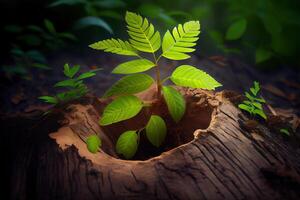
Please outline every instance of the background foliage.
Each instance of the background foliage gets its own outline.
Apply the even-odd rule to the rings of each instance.
[[[46,0],[39,1],[32,0],[7,0],[0,3],[2,31],[4,32],[3,41],[1,47],[1,71],[24,76],[30,67],[39,67],[46,70],[48,55],[58,51],[69,50],[78,51],[87,49],[86,45],[94,41],[103,39],[113,35],[123,39],[124,35],[120,28],[120,20],[123,24],[123,18],[126,10],[134,11],[150,19],[160,26],[158,30],[170,29],[176,24],[191,20],[200,20],[202,27],[202,34],[196,54],[203,56],[207,56],[223,54],[228,56],[232,55],[241,57],[244,61],[262,68],[291,67],[299,67],[300,63],[297,57],[300,46],[300,21],[299,2],[291,0],[282,1],[278,0],[188,0],[166,0],[162,1],[154,0],[150,1],[146,0]],[[27,58],[16,58],[16,52],[29,52],[35,51],[34,55],[19,55]]]

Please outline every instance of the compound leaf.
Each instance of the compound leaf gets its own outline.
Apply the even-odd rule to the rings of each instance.
[[[161,117],[156,115],[152,115],[146,126],[146,135],[151,144],[157,147],[159,147],[165,139],[167,133],[167,129],[166,125],[164,121]]]
[[[199,21],[190,21],[188,22],[187,22],[183,25],[179,24],[178,27],[174,27],[172,32],[173,36],[169,30],[165,33],[165,34],[163,38],[162,47],[163,52],[162,56],[163,56],[170,59],[177,60],[181,60],[186,59],[190,57],[187,53],[195,51],[194,46],[196,45],[196,41],[200,38],[198,36],[200,33],[200,25]]]
[[[118,139],[116,145],[116,151],[117,153],[122,155],[127,159],[128,159],[132,158],[135,154],[137,150],[138,146],[138,136],[136,132],[137,131],[127,131],[123,133],[122,133]]]
[[[147,19],[140,16],[140,15],[130,12],[126,12],[126,14],[125,19],[127,23],[128,33],[131,39],[129,41],[132,45],[132,46],[140,51],[145,52],[153,53],[157,51],[160,48],[161,44],[161,40],[160,35],[158,31],[155,32],[154,27],[151,23],[149,23]]]
[[[171,80],[177,85],[186,87],[197,88],[212,90],[213,90],[217,87],[223,86],[212,77],[203,71],[189,65],[182,65],[178,67],[177,67],[171,76]]]
[[[170,114],[174,120],[175,121],[177,122],[181,119],[185,112],[186,106],[185,101],[182,95],[175,89],[169,86],[163,86],[163,95],[168,108]]]
[[[101,146],[102,144],[101,139],[96,135],[91,135],[87,138],[86,142],[88,150],[92,153],[96,153]]]
[[[104,95],[104,97],[115,96],[115,95],[134,94],[145,90],[150,87],[153,83],[154,81],[152,77],[146,74],[134,74],[132,75],[128,75],[122,78],[113,85]]]
[[[133,48],[131,44],[127,41],[123,41],[119,39],[109,39],[101,41],[92,44],[88,46],[90,47],[97,50],[104,50],[105,52],[109,52],[121,55],[133,56],[137,56],[137,50]]]
[[[136,59],[138,60],[134,60],[123,63],[117,66],[112,72],[112,73],[117,74],[130,74],[142,72],[146,71],[154,67],[155,65],[154,63],[146,59]]]
[[[108,105],[106,107],[103,112],[102,118],[101,118],[99,123],[103,126],[108,125],[115,123],[132,118],[140,112],[143,106],[143,104],[141,100],[135,96],[131,95],[127,95],[129,96],[123,96],[119,97],[113,101]]]

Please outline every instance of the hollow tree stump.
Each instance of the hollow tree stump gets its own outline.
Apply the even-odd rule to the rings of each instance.
[[[117,137],[125,130],[133,129],[145,125],[149,116],[149,110],[144,110],[133,119],[107,127],[99,128],[98,121],[101,113],[106,103],[95,99],[86,104],[78,104],[70,105],[64,113],[59,129],[49,134],[38,130],[26,142],[16,157],[12,177],[12,199],[158,199],[280,199],[287,194],[292,199],[297,199],[299,183],[300,164],[299,155],[290,145],[261,125],[252,130],[246,129],[244,125],[247,118],[225,97],[224,93],[214,93],[201,90],[180,88],[180,91],[184,94],[187,101],[187,110],[185,116],[178,125],[171,120],[163,106],[151,111],[162,114],[167,122],[169,130],[166,143],[160,151],[167,151],[149,159],[141,154],[149,154],[147,147],[139,147],[137,158],[142,160],[121,160],[116,154],[114,148]],[[97,134],[101,137],[103,145],[101,151],[95,154],[89,153],[84,142],[85,138],[91,134]],[[41,126],[47,127],[47,121]]]

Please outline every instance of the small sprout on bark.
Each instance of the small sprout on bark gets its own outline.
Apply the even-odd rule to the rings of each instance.
[[[239,104],[238,107],[243,110],[247,111],[251,116],[255,116],[257,115],[261,117],[266,120],[267,118],[266,114],[265,114],[263,109],[262,104],[266,102],[263,98],[258,97],[258,94],[260,90],[260,86],[258,82],[256,81],[254,81],[254,86],[250,88],[250,92],[245,92],[245,97],[246,95],[247,100],[244,100],[243,103]]]
[[[55,88],[58,87],[65,88],[66,90],[65,92],[57,93],[56,95],[52,96],[42,96],[38,98],[40,99],[47,103],[55,105],[77,99],[87,94],[88,90],[87,86],[84,84],[84,80],[91,77],[95,76],[98,69],[90,71],[80,74],[78,74],[80,68],[79,64],[72,67],[68,66],[70,65],[65,63],[63,72],[67,79],[62,81],[57,82],[54,86]]]

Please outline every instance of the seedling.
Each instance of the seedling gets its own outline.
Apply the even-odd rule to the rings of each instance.
[[[71,68],[68,64],[64,64],[64,74],[67,78],[66,80],[60,81],[55,84],[54,87],[61,87],[66,89],[68,91],[59,93],[53,96],[42,96],[38,98],[40,99],[47,103],[55,105],[67,102],[73,100],[77,99],[85,95],[88,91],[88,89],[84,82],[85,79],[95,76],[98,69],[83,73],[79,75],[77,75],[80,68],[79,64],[72,67]]]
[[[257,115],[265,119],[267,119],[267,117],[263,109],[262,104],[267,102],[262,98],[258,97],[258,94],[260,90],[260,86],[258,82],[256,81],[254,81],[254,86],[250,88],[250,93],[246,92],[245,93],[247,100],[244,100],[243,103],[239,104],[238,107],[243,110],[247,111],[252,117]]]
[[[190,58],[189,53],[195,51],[194,47],[200,33],[200,25],[199,21],[190,21],[183,24],[180,24],[171,31],[167,31],[164,36],[161,44],[161,38],[160,34],[148,20],[137,14],[127,11],[125,19],[127,26],[129,37],[129,41],[124,41],[120,39],[109,39],[97,42],[90,45],[91,48],[121,55],[136,57],[134,60],[128,61],[117,66],[112,72],[115,74],[124,74],[126,75],[113,85],[103,96],[108,97],[114,96],[116,97],[104,110],[101,118],[99,122],[101,126],[105,126],[129,119],[135,116],[141,111],[144,106],[150,106],[132,94],[141,92],[149,88],[155,82],[157,88],[157,101],[163,96],[171,116],[175,122],[179,122],[185,112],[186,105],[184,97],[176,89],[171,86],[164,86],[165,80],[169,79],[176,85],[185,87],[198,88],[213,90],[222,85],[211,77],[211,76],[195,67],[188,65],[182,65],[176,68],[170,76],[162,80],[160,69],[159,61],[162,57],[173,60],[184,60]],[[146,127],[139,130],[129,130],[120,135],[116,145],[116,151],[127,159],[133,158],[138,148],[139,136],[145,128],[146,136],[150,143],[157,147],[161,146],[166,136],[167,130],[165,120],[157,115],[152,115]],[[153,69],[156,71],[156,80],[154,81],[152,77],[146,74],[140,73]],[[141,52],[149,53],[153,58],[152,60],[142,57]],[[159,56],[157,52],[162,46],[162,52]]]

